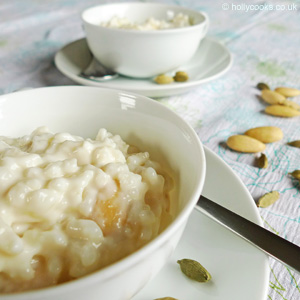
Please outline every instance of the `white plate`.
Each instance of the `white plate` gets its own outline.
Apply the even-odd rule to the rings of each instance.
[[[205,38],[201,43],[194,57],[186,64],[178,68],[187,72],[190,78],[187,82],[179,82],[166,85],[159,85],[150,79],[136,79],[120,76],[117,78],[109,81],[97,82],[83,78],[78,75],[89,63],[91,56],[85,39],[78,40],[67,45],[58,52],[55,57],[55,63],[57,67],[63,74],[79,84],[117,89],[138,93],[150,97],[162,97],[169,96],[185,92],[192,88],[201,84],[217,78],[225,73],[229,69],[232,64],[232,57],[227,48],[217,41],[210,38]]]
[[[169,296],[181,300],[197,300],[201,299],[210,300],[267,300],[267,289],[269,281],[269,268],[267,256],[248,243],[200,213],[195,209],[188,222],[186,229],[180,242],[170,260],[158,275],[136,296],[131,300],[146,300]],[[205,152],[207,161],[207,174],[203,194],[224,206],[237,212],[258,224],[262,225],[260,216],[252,198],[248,191],[241,181],[225,163],[215,154],[206,148]],[[182,274],[176,261],[183,258],[191,258],[197,260],[207,268],[212,276],[212,281],[208,283],[200,283],[191,281]]]

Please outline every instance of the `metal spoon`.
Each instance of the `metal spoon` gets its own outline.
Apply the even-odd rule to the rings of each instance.
[[[258,225],[221,206],[218,204],[201,195],[197,203],[196,208],[197,209],[212,219],[246,240],[270,256],[300,273],[300,248],[296,245]]]
[[[89,64],[88,65],[79,75],[80,76],[87,79],[100,82],[110,80],[118,77],[119,75],[115,72],[105,67],[93,56]]]

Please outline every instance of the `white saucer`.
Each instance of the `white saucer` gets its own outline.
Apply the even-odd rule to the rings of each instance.
[[[248,243],[194,209],[182,238],[171,259],[157,276],[139,293],[131,300],[139,300],[154,299],[164,297],[173,297],[180,300],[197,300],[201,299],[210,300],[266,300],[269,281],[269,268],[267,256]],[[206,148],[205,152],[207,161],[207,175],[203,194],[217,202],[237,212],[258,224],[262,225],[260,216],[252,198],[247,189],[241,181],[225,163],[215,154]],[[199,261],[213,275],[210,283],[200,283],[191,281],[181,273],[177,260],[184,258],[191,258]]]
[[[217,78],[225,73],[229,69],[232,64],[232,57],[227,48],[217,41],[210,38],[205,38],[201,43],[195,55],[189,62],[177,69],[186,71],[189,75],[190,79],[186,82],[180,83],[174,83],[167,85],[159,85],[149,79],[136,79],[120,76],[117,78],[109,81],[97,82],[83,78],[77,75],[89,64],[91,57],[85,38],[78,40],[67,45],[58,52],[55,57],[55,63],[57,67],[63,74],[79,84],[93,86],[110,88],[138,93],[150,97],[162,97],[169,96],[185,92],[192,88],[201,84]]]

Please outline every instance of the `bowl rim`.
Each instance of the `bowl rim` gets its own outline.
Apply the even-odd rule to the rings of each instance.
[[[85,9],[81,12],[81,19],[83,23],[94,28],[111,32],[116,32],[124,34],[137,35],[144,35],[149,36],[156,35],[173,34],[184,33],[188,31],[193,31],[198,30],[202,27],[209,26],[209,18],[206,12],[191,9],[187,7],[182,6],[173,4],[143,2],[117,2],[115,3],[106,3],[89,7]],[[144,30],[112,28],[94,24],[86,20],[85,16],[88,12],[101,7],[114,6],[130,6],[128,5],[145,6],[153,6],[169,8],[181,9],[185,11],[190,13],[197,14],[205,19],[203,21],[194,25],[184,27],[172,28],[160,30]]]
[[[85,86],[68,85],[66,86],[54,86],[37,88],[9,93],[9,94],[0,95],[0,101],[5,98],[7,99],[33,93],[37,93],[40,91],[47,93],[48,90],[66,91],[71,90],[93,90],[100,93],[104,91],[117,95],[124,93],[132,95],[138,100],[151,103],[151,105],[156,106],[170,114],[188,130],[190,135],[193,139],[199,153],[199,160],[202,164],[198,174],[199,182],[192,193],[189,201],[167,228],[156,237],[139,249],[125,257],[99,270],[73,280],[43,288],[13,293],[6,293],[0,294],[1,299],[6,300],[18,300],[31,299],[30,297],[34,297],[33,299],[38,299],[46,294],[50,296],[65,293],[70,290],[85,288],[99,281],[104,282],[110,279],[116,274],[122,273],[146,258],[148,253],[153,253],[163,245],[181,226],[185,225],[202,191],[205,182],[206,166],[206,161],[203,144],[196,132],[189,123],[184,120],[180,115],[161,103],[148,97],[135,93],[114,89]]]

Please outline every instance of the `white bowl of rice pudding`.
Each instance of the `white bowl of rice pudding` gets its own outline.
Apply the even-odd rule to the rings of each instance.
[[[198,48],[201,41],[206,34],[209,22],[208,17],[205,13],[174,5],[170,5],[158,3],[113,3],[100,5],[87,9],[82,13],[82,17],[88,45],[94,56],[105,66],[119,73],[130,77],[143,78],[151,77],[159,74],[174,70],[192,58]]]
[[[165,264],[179,241],[189,216],[203,188],[206,164],[202,145],[193,129],[179,116],[161,104],[143,96],[101,88],[71,86],[42,88],[18,92],[1,96],[0,145],[0,298],[7,300],[54,300],[93,300],[100,299],[123,300],[132,298]]]

